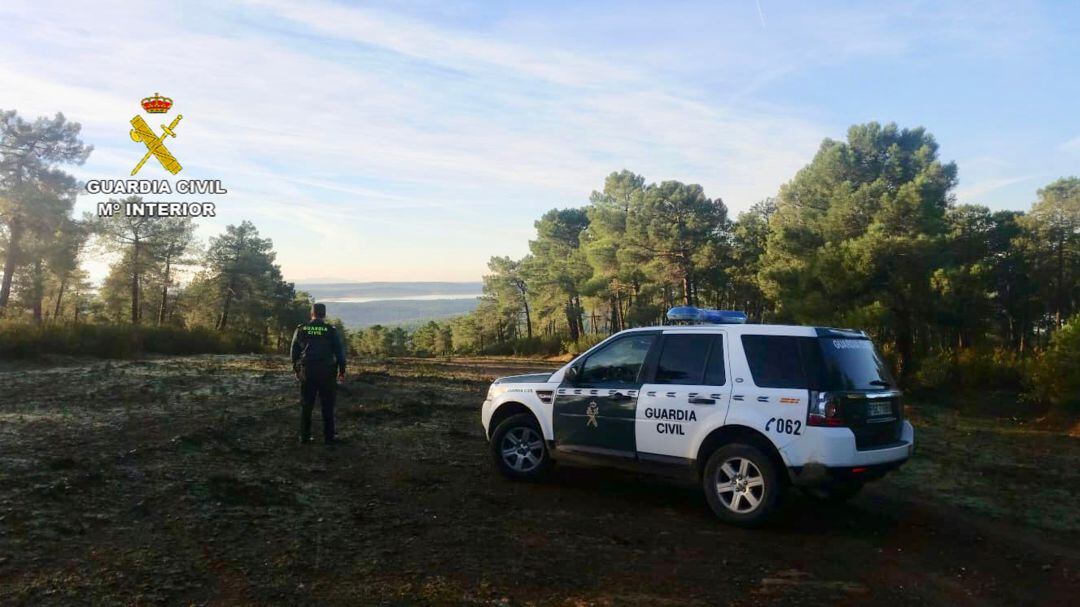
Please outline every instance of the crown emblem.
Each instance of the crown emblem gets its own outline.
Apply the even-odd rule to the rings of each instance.
[[[141,104],[144,109],[147,113],[167,113],[171,107],[173,103],[172,99],[160,96],[156,91],[153,96],[142,99]]]

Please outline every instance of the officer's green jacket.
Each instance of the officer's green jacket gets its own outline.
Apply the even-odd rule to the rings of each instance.
[[[326,323],[321,319],[316,319],[297,326],[292,339],[291,350],[291,359],[295,370],[301,366],[310,369],[318,369],[329,370],[336,368],[339,373],[344,373],[346,368],[345,349],[340,334],[335,327]]]

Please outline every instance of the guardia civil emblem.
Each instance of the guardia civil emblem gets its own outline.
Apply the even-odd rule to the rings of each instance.
[[[175,130],[183,116],[178,114],[169,125],[161,123],[162,133],[159,137],[150,125],[139,115],[134,116],[130,122],[133,128],[129,133],[133,141],[143,143],[148,150],[130,173],[134,176],[139,171],[151,156],[155,157],[164,168],[174,175],[182,170],[181,165],[164,144],[166,137],[176,137]],[[141,102],[143,109],[149,114],[163,114],[168,112],[173,104],[172,99],[155,94],[151,97],[144,98]]]
[[[598,422],[597,418],[598,414],[598,404],[594,401],[589,403],[585,413],[588,418],[586,424],[587,426],[598,427]]]

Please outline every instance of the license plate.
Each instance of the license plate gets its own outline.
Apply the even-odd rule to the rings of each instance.
[[[890,402],[868,402],[867,413],[868,417],[888,416],[892,415],[892,406]]]

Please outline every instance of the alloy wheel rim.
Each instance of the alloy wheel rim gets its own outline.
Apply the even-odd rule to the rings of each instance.
[[[543,458],[543,443],[540,437],[531,427],[517,427],[511,429],[504,435],[500,445],[502,459],[507,466],[517,472],[530,472],[539,466]]]
[[[746,514],[758,508],[763,500],[765,489],[765,480],[759,468],[749,459],[741,457],[734,457],[727,460],[717,468],[714,480],[717,496],[727,509],[738,514]]]

